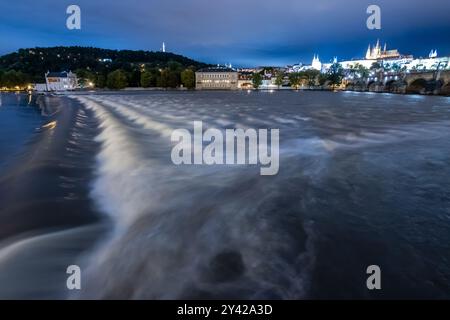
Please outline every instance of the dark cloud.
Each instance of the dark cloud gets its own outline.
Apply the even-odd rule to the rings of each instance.
[[[22,47],[62,45],[88,45],[112,48],[158,50],[164,40],[170,50],[212,63],[228,63],[254,65],[265,64],[285,64],[310,59],[314,53],[319,53],[325,61],[336,55],[342,58],[350,58],[363,55],[368,43],[379,38],[406,53],[425,55],[432,47],[444,54],[450,54],[450,21],[448,17],[450,10],[450,0],[431,0],[427,2],[416,0],[381,0],[377,1],[359,0],[236,0],[164,0],[115,2],[103,0],[78,0],[73,2],[52,0],[28,1],[15,1],[5,0],[0,3],[2,18],[0,22],[0,53],[10,52]],[[65,28],[66,8],[70,4],[78,4],[82,10],[82,31],[70,31]],[[366,9],[369,4],[378,4],[382,9],[382,31],[371,31],[366,28]]]

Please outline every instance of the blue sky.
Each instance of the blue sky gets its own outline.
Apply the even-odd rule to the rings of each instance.
[[[255,0],[140,0],[117,1],[95,0],[83,0],[61,1],[1,0],[0,5],[0,55],[26,47],[66,45],[97,46],[101,48],[159,50],[162,42],[166,42],[167,50],[209,63],[229,63],[242,66],[271,65],[283,65],[310,61],[315,53],[319,54],[322,61],[327,61],[336,55],[341,59],[362,57],[369,43],[374,43],[379,38],[391,48],[398,48],[402,53],[425,57],[431,49],[438,49],[439,55],[450,55],[450,0],[416,0]],[[371,3],[381,6],[382,30],[368,30],[366,26],[366,9]],[[81,7],[82,30],[67,30],[66,25],[66,9],[72,3]]]

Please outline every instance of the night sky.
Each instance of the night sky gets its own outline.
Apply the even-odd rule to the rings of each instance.
[[[238,66],[283,65],[301,62],[309,63],[314,53],[319,54],[322,61],[327,62],[336,54],[340,60],[363,57],[369,43],[374,43],[378,38],[390,48],[397,48],[402,53],[426,57],[431,49],[438,49],[439,56],[450,55],[450,0],[444,0],[332,0],[143,0],[112,1],[108,0],[77,0],[73,1],[49,0],[1,0],[0,5],[0,54],[12,52],[20,48],[43,46],[69,45],[92,46],[115,49],[138,49],[158,51],[165,40],[168,51],[181,54],[208,63],[231,63]],[[368,30],[366,26],[366,10],[369,4],[378,4],[382,10],[382,30]],[[67,30],[66,25],[66,9],[71,3],[81,6],[82,30]]]

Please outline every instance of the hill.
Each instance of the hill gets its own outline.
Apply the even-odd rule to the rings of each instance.
[[[44,74],[48,71],[58,71],[69,70],[74,71],[81,70],[86,71],[96,76],[106,78],[108,74],[119,69],[127,74],[128,78],[128,84],[132,86],[140,86],[140,77],[143,70],[158,69],[173,68],[184,69],[188,68],[195,69],[201,68],[208,65],[173,53],[125,50],[117,50],[103,49],[91,47],[82,47],[74,46],[72,47],[65,47],[35,48],[21,49],[16,52],[9,54],[0,57],[0,71],[4,74],[9,71],[13,70],[31,82],[44,82]]]

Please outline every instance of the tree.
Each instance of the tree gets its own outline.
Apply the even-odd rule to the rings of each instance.
[[[179,86],[181,83],[181,74],[179,70],[171,70],[169,67],[167,77],[167,87],[171,88],[175,88]]]
[[[280,88],[283,84],[284,80],[284,73],[282,72],[278,72],[276,75],[275,83],[277,86],[279,90]]]
[[[169,67],[166,68],[161,70],[159,77],[158,77],[156,82],[158,87],[167,88],[174,88],[178,87],[181,83],[181,65],[177,63],[172,62]]]
[[[395,63],[392,65],[392,70],[397,73],[401,71],[401,68],[399,64]]]
[[[183,67],[184,66],[180,63],[175,61],[169,61],[168,64],[168,68],[170,71],[179,72],[181,73],[181,71]]]
[[[348,75],[352,78],[354,78],[356,76],[357,72],[358,63],[354,64],[356,65],[350,65],[350,67],[346,70]]]
[[[262,75],[260,73],[256,72],[252,74],[252,82],[254,89],[258,89],[262,84]]]
[[[94,83],[97,88],[104,88],[106,85],[106,77],[103,73],[99,73],[94,76]]]
[[[295,88],[298,89],[299,86],[302,78],[301,79],[301,74],[297,72],[293,72],[289,74],[289,77],[290,85]]]
[[[77,69],[75,72],[76,75],[78,80],[78,84],[82,87],[86,87],[91,85],[88,84],[92,83],[95,83],[95,75],[91,72],[85,69]]]
[[[10,70],[5,72],[4,72],[1,78],[1,85],[9,88],[13,88],[17,86],[22,87],[24,87],[29,81],[29,76],[19,71],[18,72],[14,70]]]
[[[140,80],[142,88],[143,87],[156,87],[157,85],[158,78],[160,77],[160,72],[158,69],[154,68],[150,69],[145,71],[141,73],[141,80]]]
[[[106,76],[110,72],[121,69],[127,72],[127,77],[128,85],[137,87],[140,83],[142,63],[149,68],[154,68],[161,69],[169,67],[172,69],[180,69],[179,72],[186,68],[193,66],[197,69],[207,67],[207,64],[201,63],[182,56],[171,53],[124,50],[112,50],[88,47],[53,47],[51,48],[34,48],[20,49],[16,52],[0,56],[0,69],[7,71],[12,69],[30,76],[30,81],[37,82],[45,82],[45,72],[50,71],[56,72],[83,69],[96,74],[102,74]]]
[[[316,81],[319,75],[320,75],[320,71],[314,69],[310,69],[303,72],[303,77],[306,81],[308,85],[309,86],[311,87],[316,85]]]
[[[128,82],[127,77],[125,71],[118,69],[108,74],[106,83],[108,88],[113,89],[122,89],[128,86]]]
[[[361,79],[360,78],[364,79],[368,77],[369,75],[369,69],[358,63],[355,63],[353,66],[352,64],[348,70],[348,75],[351,76],[351,79],[357,78]]]
[[[357,72],[359,76],[359,77],[364,79],[368,77],[369,75],[369,69],[360,64],[357,64]]]
[[[141,77],[140,82],[142,87],[146,88],[152,86],[150,85],[151,83],[152,75],[149,71],[145,71],[141,73]]]
[[[328,71],[328,79],[333,88],[334,90],[334,88],[342,83],[342,80],[344,76],[344,71],[340,63],[335,63],[333,64],[332,64]]]
[[[381,67],[380,63],[376,62],[373,62],[370,68],[370,70],[376,70],[381,68]]]
[[[325,84],[328,80],[328,75],[323,73],[321,73],[318,77],[318,82],[320,86],[326,85]]]
[[[181,72],[181,82],[186,88],[191,89],[195,88],[195,72],[190,68],[186,69]]]
[[[141,76],[141,72],[139,68],[135,67],[128,70],[126,70],[127,84],[128,82],[127,86],[134,87],[139,87],[140,85]]]
[[[169,72],[167,69],[163,69],[162,71],[161,69],[160,75],[157,79],[157,87],[166,88],[168,87],[168,84]]]

